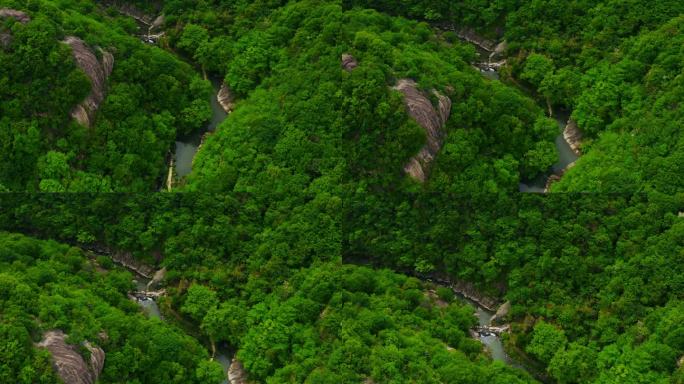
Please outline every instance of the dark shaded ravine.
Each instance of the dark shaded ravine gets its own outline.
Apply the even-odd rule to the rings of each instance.
[[[208,132],[214,131],[221,122],[223,122],[228,115],[219,103],[217,95],[221,85],[221,80],[216,78],[210,78],[213,90],[210,101],[211,105],[212,115],[210,120],[205,127],[201,129],[183,137],[179,137],[175,144],[174,162],[176,175],[180,178],[187,176],[192,170],[193,159],[197,152],[202,141],[202,137]]]
[[[568,166],[576,161],[578,157],[564,138],[563,131],[569,120],[569,113],[561,110],[554,110],[554,116],[558,124],[560,133],[555,137],[555,145],[560,159],[555,163],[547,173],[543,174],[532,180],[522,181],[519,185],[519,192],[544,193],[549,178],[553,175],[561,176],[563,172]]]
[[[479,340],[484,346],[493,360],[503,362],[507,364],[518,368],[525,369],[521,364],[515,361],[506,353],[502,342],[500,336],[493,332],[486,331],[487,328],[493,325],[492,322],[495,312],[471,297],[467,297],[465,293],[456,288],[455,284],[443,279],[422,276],[414,273],[409,274],[425,282],[439,286],[451,289],[457,299],[462,303],[471,305],[475,309],[474,315],[478,320],[478,329],[471,329],[471,336]]]
[[[547,182],[552,175],[561,176],[563,172],[568,166],[576,161],[578,157],[572,149],[564,137],[563,132],[569,120],[570,113],[559,109],[552,109],[553,115],[558,124],[559,129],[558,134],[555,138],[555,146],[560,159],[545,173],[540,175],[532,180],[524,180],[519,183],[519,191],[530,193],[545,193]],[[481,61],[475,66],[485,78],[492,80],[499,80],[499,75],[497,70],[488,64],[490,53],[480,47],[476,46]]]

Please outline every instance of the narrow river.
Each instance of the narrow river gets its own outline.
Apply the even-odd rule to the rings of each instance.
[[[191,171],[194,157],[201,143],[203,135],[207,132],[214,131],[219,124],[227,117],[227,114],[218,101],[217,96],[221,83],[221,79],[210,78],[213,90],[210,101],[211,103],[212,117],[208,124],[202,129],[180,138],[175,142],[175,153],[174,160],[176,175],[181,178],[187,176]]]
[[[501,361],[509,365],[521,368],[524,368],[512,359],[505,351],[501,340],[499,336],[493,333],[478,333],[478,338],[488,351],[494,361]],[[492,320],[494,313],[482,307],[475,302],[454,291],[461,302],[469,304],[476,309],[475,314],[478,320],[478,326],[483,327],[492,325]]]
[[[411,275],[425,282],[433,284],[451,289],[455,296],[461,303],[471,305],[475,310],[474,315],[478,320],[478,326],[481,328],[493,326],[492,322],[495,312],[486,308],[476,301],[468,297],[462,292],[456,289],[453,283],[446,280],[428,277],[417,274],[409,273]],[[496,361],[500,361],[512,366],[523,369],[525,368],[515,361],[506,353],[502,342],[499,336],[492,332],[476,330],[471,330],[471,336],[478,339],[489,353],[492,359]]]
[[[576,161],[578,157],[563,136],[563,132],[568,122],[570,114],[566,111],[554,109],[553,114],[558,124],[558,134],[555,138],[555,144],[559,158],[557,162],[544,174],[542,174],[532,180],[525,180],[520,182],[519,187],[519,192],[536,193],[544,193],[548,178],[552,175],[556,175],[560,176],[565,169],[572,163]],[[488,67],[482,67],[481,65],[476,67],[484,77],[493,80],[499,80],[499,74],[494,68]],[[489,53],[478,47],[478,53],[480,57],[481,63],[485,63],[485,58],[489,58]]]
[[[146,296],[144,294],[147,290],[147,285],[151,279],[145,277],[135,273],[134,271],[129,271],[135,275],[136,292],[135,299],[136,303],[140,306],[142,310],[148,317],[159,319],[163,321],[164,319],[157,303],[152,297]],[[226,378],[222,384],[229,384],[228,374],[231,364],[231,360],[224,348],[218,348],[214,357],[214,360],[219,363],[222,367]]]
[[[559,133],[555,139],[555,145],[560,159],[555,163],[547,173],[541,175],[534,179],[521,182],[519,186],[521,192],[544,193],[548,178],[552,175],[556,175],[560,176],[565,169],[572,163],[576,161],[578,157],[573,151],[563,135],[563,131],[569,119],[569,113],[564,111],[554,110],[554,115],[559,127]]]

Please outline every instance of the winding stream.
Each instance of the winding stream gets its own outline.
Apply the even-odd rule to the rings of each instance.
[[[513,360],[505,351],[501,340],[499,336],[493,333],[486,333],[477,333],[477,337],[489,352],[493,360],[497,361],[501,361],[509,365],[517,367],[522,367],[518,363]],[[477,303],[469,299],[454,291],[461,302],[469,304],[476,308],[475,316],[477,317],[479,326],[482,327],[492,325],[492,320],[494,313],[484,308]]]
[[[227,117],[227,114],[218,101],[217,96],[221,83],[221,79],[210,78],[213,90],[210,101],[211,103],[212,117],[208,124],[202,129],[180,138],[175,143],[175,153],[174,157],[175,171],[177,176],[182,178],[189,174],[192,169],[192,165],[194,157],[202,141],[203,135],[207,132],[214,131],[219,124]]]
[[[568,122],[569,117],[569,113],[564,111],[554,110],[554,115],[559,127],[559,134],[555,139],[555,144],[559,157],[559,159],[546,174],[543,174],[532,180],[524,181],[519,184],[519,192],[544,193],[548,178],[552,175],[556,175],[560,176],[567,167],[579,159],[563,136],[563,131]]]
[[[544,193],[546,187],[547,181],[551,175],[556,175],[560,176],[567,167],[578,159],[578,157],[563,136],[563,131],[568,122],[570,114],[566,111],[554,109],[553,114],[559,126],[558,134],[555,138],[555,146],[560,159],[544,174],[542,174],[532,180],[524,180],[519,183],[519,191],[530,193]],[[476,46],[479,55],[481,59],[481,63],[475,66],[484,77],[493,80],[499,80],[499,76],[498,71],[483,60],[489,57],[490,53],[481,48]]]
[[[133,271],[130,271],[136,276],[135,281],[137,291],[133,298],[147,316],[151,318],[156,318],[163,321],[164,319],[156,301],[152,297],[144,295],[147,291],[147,285],[151,279],[137,274]],[[229,384],[228,374],[231,364],[231,360],[225,348],[218,348],[213,359],[222,366],[226,378],[222,384]]]

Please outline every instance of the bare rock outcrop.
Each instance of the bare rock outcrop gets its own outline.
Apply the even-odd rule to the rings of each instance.
[[[230,384],[248,384],[247,378],[247,374],[241,362],[235,358],[233,358],[230,366],[228,370],[228,377]]]
[[[234,96],[225,82],[222,82],[221,86],[217,94],[217,100],[226,113],[230,113],[234,110],[235,106]]]
[[[455,32],[459,39],[460,39],[475,45],[488,52],[493,52],[497,46],[496,42],[485,38],[477,34],[473,29],[469,28],[459,28],[455,26],[448,28]]]
[[[581,155],[580,147],[582,138],[582,133],[579,129],[576,122],[572,119],[569,119],[563,131],[563,136],[566,141],[577,156]]]
[[[90,353],[90,357],[87,363],[78,351],[78,347],[66,343],[66,335],[60,330],[53,330],[45,333],[38,347],[45,348],[52,354],[53,366],[56,372],[65,384],[94,384],[102,370],[105,359],[105,353],[101,348],[92,346],[89,342],[84,342],[83,345]]]
[[[91,91],[84,101],[75,107],[71,113],[72,117],[78,122],[86,127],[90,127],[101,102],[103,101],[106,94],[106,82],[113,69],[114,59],[112,54],[108,52],[100,50],[102,58],[99,60],[90,48],[79,37],[69,36],[63,41],[72,48],[72,54],[78,66],[83,70],[90,80],[91,84]]]
[[[25,13],[21,11],[16,10],[7,8],[0,8],[0,19],[7,18],[13,18],[20,23],[25,24],[30,21],[30,17]],[[4,30],[0,29],[0,48],[4,49],[8,48],[11,44],[12,40],[12,33],[8,30]]]
[[[7,8],[0,8],[0,18],[13,18],[19,22],[23,24],[29,23],[28,22],[32,19],[27,14],[21,11],[16,10]]]
[[[11,44],[12,40],[12,36],[10,32],[4,31],[0,31],[0,48],[5,49],[7,49]]]
[[[566,172],[570,169],[575,166],[576,162],[572,162],[558,174],[553,174],[549,176],[546,182],[544,190],[544,193],[549,193],[553,184],[561,180],[561,179]]]
[[[167,270],[165,266],[159,270],[155,272],[152,278],[148,283],[146,287],[148,291],[155,289],[164,279],[166,275]]]
[[[123,252],[114,252],[109,254],[114,262],[123,266],[128,269],[133,271],[142,276],[150,279],[154,272],[154,270],[151,266],[143,264],[135,259],[131,253]]]
[[[342,68],[347,71],[350,72],[354,69],[359,65],[356,59],[350,54],[344,53],[346,54],[342,54],[341,59]]]
[[[499,306],[499,307],[494,315],[491,319],[490,321],[493,325],[503,320],[509,313],[511,309],[511,303],[510,301],[506,301],[506,302]]]
[[[410,116],[424,129],[427,137],[427,141],[424,147],[420,150],[418,154],[411,158],[404,168],[405,172],[414,179],[421,182],[425,182],[429,165],[442,147],[444,135],[443,128],[447,121],[450,115],[452,103],[449,98],[435,91],[432,92],[438,98],[438,104],[436,109],[426,94],[418,90],[415,81],[408,79],[401,79],[393,89],[397,90],[404,95],[405,103]]]
[[[504,40],[497,44],[493,51],[490,53],[489,60],[503,59],[506,51],[508,49],[508,45],[506,41]]]
[[[154,20],[150,26],[150,29],[153,29],[161,27],[165,22],[165,15],[163,14],[159,14]]]

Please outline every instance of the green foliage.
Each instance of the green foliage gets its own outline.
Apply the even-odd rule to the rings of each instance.
[[[0,20],[0,36],[11,35],[11,43],[0,48],[0,160],[0,182],[8,189],[18,191],[74,192],[93,191],[154,191],[157,187],[157,181],[166,168],[165,157],[177,136],[198,129],[210,118],[208,94],[190,84],[201,80],[191,67],[160,48],[146,46],[117,23],[120,19],[106,14],[91,1],[59,2],[43,0],[30,3],[30,7],[6,0],[1,5],[27,12],[32,19],[24,25],[9,18]],[[62,42],[65,36],[76,36],[83,39],[97,56],[100,48],[114,54],[113,72],[104,85],[106,97],[99,107],[91,128],[79,126],[71,117],[71,110],[86,97],[92,88],[89,79],[77,65],[68,46]]]
[[[34,347],[34,342],[39,341],[43,332],[57,328],[69,335],[70,342],[77,343],[87,340],[103,349],[106,354],[106,363],[98,382],[106,383],[123,382],[153,383],[164,382],[201,383],[220,382],[218,375],[224,376],[221,368],[207,361],[207,352],[197,342],[174,327],[145,317],[125,295],[131,288],[131,274],[127,272],[97,271],[80,250],[51,241],[41,241],[22,236],[1,232],[0,237],[0,350],[0,381],[26,383],[57,383],[48,351]]]
[[[563,331],[558,329],[552,325],[542,322],[540,322],[535,325],[532,335],[532,339],[526,350],[530,353],[536,356],[540,360],[548,363],[556,353],[562,351],[565,347],[567,340]]]

